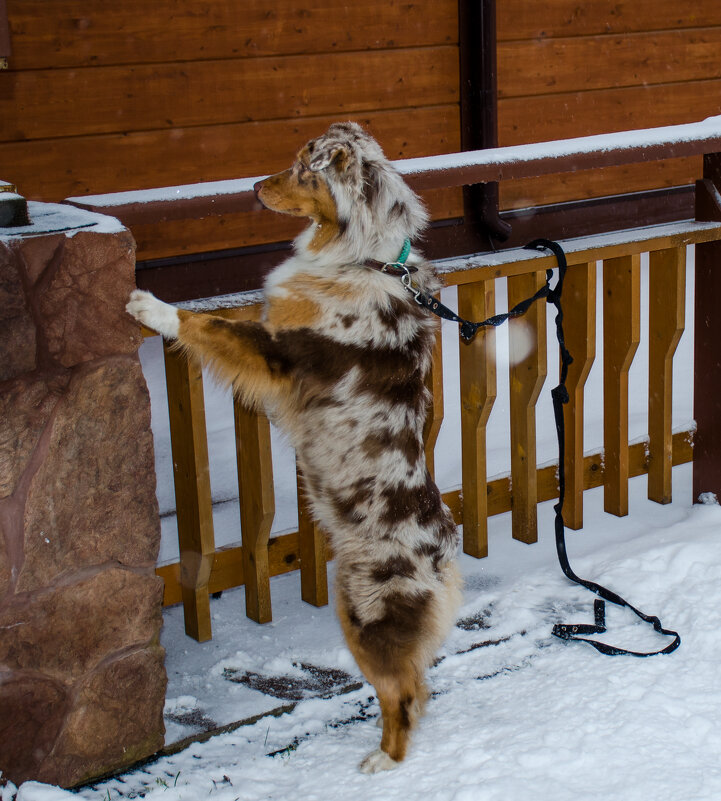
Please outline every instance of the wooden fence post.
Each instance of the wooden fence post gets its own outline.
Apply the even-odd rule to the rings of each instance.
[[[442,333],[440,324],[437,330],[434,348],[432,365],[426,380],[426,385],[431,393],[431,403],[427,411],[423,433],[425,451],[426,465],[431,477],[435,479],[435,446],[443,420],[444,414],[442,349]]]
[[[583,527],[584,455],[584,387],[596,353],[596,262],[572,266],[566,276],[564,288],[564,329],[565,341],[573,360],[568,370],[567,385],[570,401],[563,407],[565,427],[565,464],[566,492],[563,517],[566,527],[576,530]]]
[[[536,404],[547,373],[546,312],[546,303],[541,301],[533,304],[523,317],[509,320],[510,390],[512,523],[512,535],[514,539],[528,543],[537,542],[537,504],[538,498],[536,452]],[[508,277],[508,303],[509,309],[532,295],[545,284],[545,272],[537,272]]]
[[[259,623],[270,622],[272,618],[268,550],[268,540],[275,512],[272,459],[269,421],[264,414],[251,411],[236,399],[234,401],[237,458],[246,607],[246,616]]]
[[[472,342],[466,343],[459,339],[461,410],[463,521],[463,549],[466,554],[479,558],[488,556],[487,525],[486,426],[496,395],[495,329],[481,329]],[[494,313],[495,299],[495,286],[492,280],[460,285],[458,289],[458,302],[459,316],[474,321],[482,320]]]
[[[604,341],[603,366],[604,428],[604,511],[620,516],[628,514],[629,451],[628,444],[628,373],[640,340],[640,255],[634,254],[605,260],[603,266],[603,337]]]
[[[165,365],[180,557],[180,573],[186,633],[201,643],[212,638],[208,585],[215,551],[204,400],[202,370],[198,361],[164,343]]]
[[[721,241],[696,245],[695,260],[694,385],[694,415],[697,425],[694,441],[693,478],[693,498],[696,502],[702,492],[714,492],[721,500],[721,315],[718,308],[718,300],[721,296]],[[696,219],[700,221],[721,221],[721,152],[704,155],[703,179],[696,184]]]
[[[305,499],[302,475],[299,467],[297,467],[297,492],[301,586],[301,594],[302,600],[314,606],[320,607],[328,604],[327,557],[326,539],[324,533],[313,519]]]
[[[670,503],[672,499],[672,412],[673,356],[684,329],[685,307],[685,272],[686,248],[672,248],[650,253],[649,290],[649,390],[648,405],[649,453],[648,498],[662,504]]]

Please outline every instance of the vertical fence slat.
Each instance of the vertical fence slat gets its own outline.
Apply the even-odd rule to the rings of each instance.
[[[200,362],[164,344],[165,365],[180,557],[180,574],[186,633],[201,643],[212,638],[208,586],[215,550],[202,373]]]
[[[649,453],[648,498],[662,504],[670,503],[672,499],[672,416],[673,356],[684,329],[685,317],[685,276],[686,252],[685,247],[652,252],[650,256],[649,299]]]
[[[431,477],[435,478],[435,460],[434,456],[435,446],[444,416],[443,379],[442,352],[442,339],[441,328],[439,324],[434,347],[432,365],[426,380],[426,385],[431,393],[431,404],[428,408],[423,430],[426,464]]]
[[[603,261],[603,331],[604,351],[603,358],[604,434],[604,510],[621,517],[628,513],[628,373],[640,339],[640,255],[636,254]]]
[[[567,387],[569,394],[569,403],[564,405],[565,441],[565,459],[566,493],[563,512],[565,525],[571,529],[577,530],[583,527],[584,453],[584,387],[596,353],[596,262],[571,267],[565,277],[563,306],[565,342],[574,360],[568,369]]]
[[[463,549],[466,554],[480,558],[488,555],[487,526],[486,426],[496,395],[495,330],[490,328],[479,331],[472,343],[459,342],[460,362],[463,517]],[[495,288],[493,279],[483,282],[460,285],[458,289],[458,306],[460,316],[470,320],[481,320],[494,314],[495,300]]]
[[[537,542],[537,507],[536,422],[535,407],[547,373],[546,320],[546,302],[536,302],[523,317],[509,321],[510,396],[511,449],[512,521],[512,538],[527,543]],[[508,277],[508,308],[533,295],[545,282],[545,273],[535,273]]]
[[[275,511],[273,475],[269,421],[264,414],[253,412],[234,398],[234,408],[242,542],[245,585],[246,615],[258,623],[268,622],[272,619],[268,554],[268,542]]]
[[[328,604],[327,557],[325,536],[318,525],[313,519],[305,498],[302,475],[300,470],[297,466],[297,485],[301,591],[302,600],[314,606],[320,607]]]

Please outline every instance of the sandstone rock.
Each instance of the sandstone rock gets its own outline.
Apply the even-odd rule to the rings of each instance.
[[[17,252],[23,264],[29,283],[34,284],[46,273],[52,271],[54,267],[62,257],[63,248],[67,238],[64,232],[33,237],[29,237],[20,241],[17,246]]]
[[[51,414],[69,381],[69,374],[59,374],[46,377],[29,377],[17,379],[4,387],[0,397],[0,498],[7,497],[14,492],[18,480],[27,466],[41,434]]]
[[[136,352],[142,341],[139,326],[124,310],[129,294],[135,287],[134,241],[129,231],[112,235],[81,231],[65,241],[62,253],[52,273],[42,280],[36,290],[36,301],[40,317],[43,336],[50,356],[66,367],[108,355]]]
[[[159,646],[129,654],[105,665],[76,687],[75,701],[56,747],[40,768],[35,779],[66,787],[128,765],[154,753],[163,746],[164,736],[163,713],[166,677],[163,665],[164,651]]]
[[[0,598],[2,598],[9,588],[11,577],[11,558],[8,550],[6,537],[8,536],[7,523],[7,515],[2,515],[2,502],[0,502]]]
[[[17,592],[26,591],[46,586],[61,573],[114,561],[130,566],[153,565],[157,557],[160,533],[156,495],[152,435],[150,431],[148,394],[137,357],[120,357],[76,370],[53,419],[47,456],[33,477],[27,495],[24,519],[24,562],[19,575]]]
[[[117,568],[111,568],[83,581],[26,596],[17,597],[0,612],[0,667],[13,670],[36,670],[58,680],[73,681],[96,668],[101,661],[120,651],[143,647],[158,639],[162,622],[163,581],[151,573],[144,575]]]
[[[36,778],[40,767],[53,747],[64,721],[68,706],[67,694],[62,685],[42,678],[25,675],[4,678],[0,672],[0,768],[3,776],[17,785],[26,780]]]
[[[0,382],[34,369],[36,364],[36,333],[35,326],[27,306],[20,275],[18,271],[15,251],[8,244],[0,242]]]

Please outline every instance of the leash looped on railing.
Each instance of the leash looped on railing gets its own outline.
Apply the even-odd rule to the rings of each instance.
[[[556,241],[536,239],[523,247],[533,250],[550,250],[556,257],[559,272],[556,285],[551,288],[552,270],[546,270],[546,283],[535,294],[516,305],[507,313],[496,315],[480,322],[472,322],[463,319],[436,298],[413,287],[409,278],[404,284],[414,295],[416,302],[441,318],[459,323],[461,339],[469,343],[481,327],[497,327],[509,319],[521,316],[539,299],[544,298],[556,308],[555,325],[561,360],[559,384],[551,390],[559,451],[559,501],[554,507],[556,548],[560,567],[567,578],[599,596],[594,602],[594,624],[556,624],[551,633],[562,640],[573,640],[587,643],[604,655],[629,655],[640,657],[672,653],[681,643],[680,635],[675,631],[663,627],[658,617],[646,615],[615,593],[596,583],[580,578],[571,568],[566,549],[563,510],[565,494],[565,430],[562,406],[570,401],[566,384],[568,369],[573,360],[565,344],[563,328],[562,291],[567,268],[567,262],[564,250]],[[656,632],[674,638],[665,648],[651,652],[639,652],[616,647],[580,635],[601,634],[606,632],[605,617],[605,601],[630,610],[643,621],[651,624]]]

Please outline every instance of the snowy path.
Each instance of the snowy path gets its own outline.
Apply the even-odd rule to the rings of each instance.
[[[143,770],[81,791],[79,797],[93,800],[142,797],[166,801],[285,799],[404,799],[408,797],[455,801],[488,801],[532,798],[703,801],[721,798],[720,737],[721,681],[717,664],[721,618],[721,506],[690,506],[690,466],[675,468],[674,504],[664,507],[645,501],[646,479],[631,481],[631,515],[623,520],[602,513],[602,490],[586,493],[586,529],[568,537],[572,564],[581,575],[600,580],[682,633],[682,647],[673,655],[643,659],[601,656],[585,645],[561,643],[549,635],[554,621],[581,622],[592,619],[592,596],[565,581],[554,559],[550,502],[539,507],[542,541],[532,548],[510,540],[507,514],[491,519],[491,557],[481,561],[462,558],[466,579],[465,626],[454,631],[429,679],[434,694],[406,762],[394,772],[370,777],[358,773],[357,762],[378,743],[377,706],[368,685],[344,695],[298,701],[293,711],[217,737],[146,766]],[[250,669],[269,677],[301,675],[292,664],[301,662],[346,671],[355,682],[359,679],[330,609],[313,610],[298,601],[296,575],[276,579],[277,611],[275,622],[262,628],[244,618],[242,590],[230,591],[214,604],[214,617],[231,641],[200,645],[175,637],[179,610],[171,610],[164,636],[170,663],[191,669],[203,650],[218,649],[211,673],[217,677],[227,668]],[[654,646],[659,640],[622,611],[610,610],[608,640],[641,648]],[[70,797],[58,790],[26,783],[16,801],[60,801]],[[213,689],[203,703],[232,706],[234,691],[212,699]],[[267,708],[289,702],[265,698]],[[212,686],[212,675],[196,679]],[[241,693],[256,692],[235,684]]]

